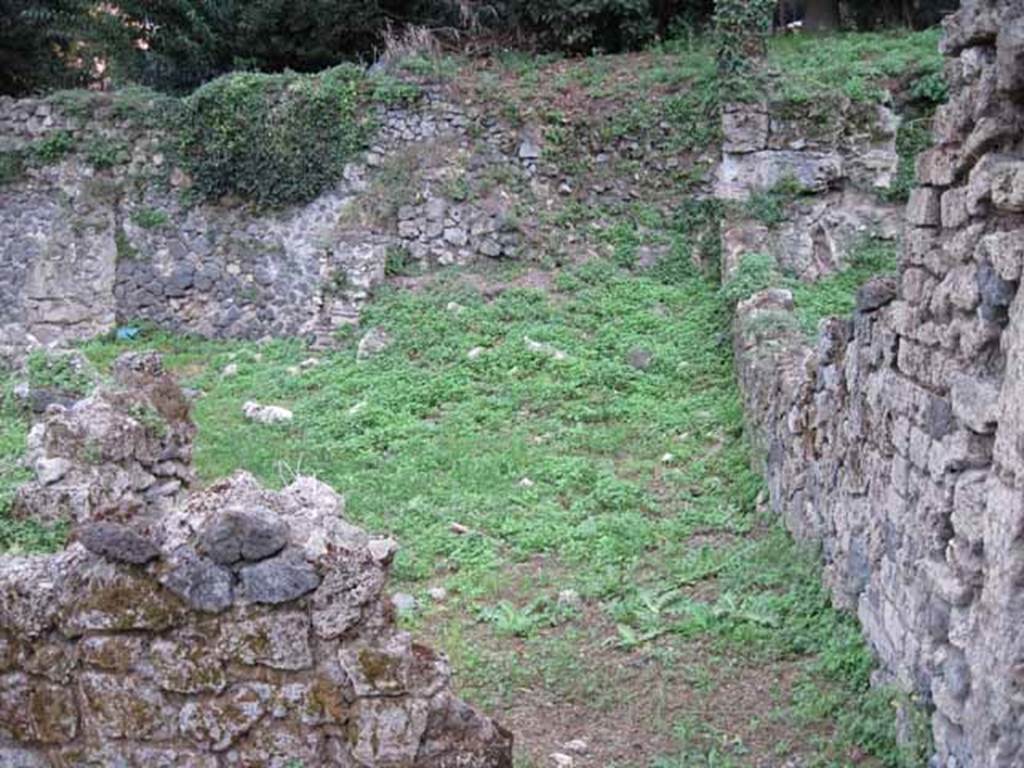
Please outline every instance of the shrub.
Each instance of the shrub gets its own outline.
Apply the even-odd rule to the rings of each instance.
[[[27,358],[26,365],[28,380],[32,387],[50,388],[67,392],[86,393],[93,387],[94,378],[80,356],[67,354],[49,354],[44,351],[35,351]]]
[[[649,0],[518,0],[517,13],[527,28],[533,29],[547,46],[574,52],[587,53],[597,50],[608,52],[615,52],[639,47],[653,37],[656,31],[656,21],[651,12]]]
[[[771,33],[775,0],[719,0],[715,4],[714,24],[719,72],[722,76],[723,86],[732,98],[742,99],[750,95],[749,90],[758,91],[757,76],[760,72],[759,63],[765,58],[767,50],[767,40]]]
[[[129,150],[126,144],[120,141],[103,137],[96,137],[85,146],[85,156],[88,162],[97,170],[108,169],[129,160]]]
[[[0,184],[10,183],[22,177],[24,173],[25,165],[23,154],[17,151],[5,151],[0,153]]]
[[[74,148],[74,139],[69,131],[56,131],[41,139],[33,145],[34,156],[42,163],[53,163],[58,161]]]
[[[186,99],[182,125],[181,153],[199,192],[211,199],[231,193],[261,204],[273,206],[308,201],[338,179],[348,158],[364,144],[368,128],[367,121],[358,114],[363,74],[356,67],[340,66],[315,75],[236,73],[210,82]]]

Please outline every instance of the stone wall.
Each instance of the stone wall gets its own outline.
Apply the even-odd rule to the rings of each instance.
[[[324,343],[340,325],[356,321],[361,306],[383,278],[389,257],[423,268],[519,255],[522,239],[509,213],[512,203],[501,197],[467,201],[459,193],[468,178],[502,168],[505,175],[531,177],[537,157],[521,149],[518,133],[492,123],[481,126],[477,114],[449,102],[437,88],[426,87],[413,103],[376,107],[379,129],[366,153],[348,166],[337,185],[309,204],[263,212],[232,198],[201,204],[189,199],[190,177],[172,162],[173,146],[153,115],[159,102],[136,103],[128,96],[98,94],[21,100],[0,99],[0,152],[18,152],[64,138],[69,148],[53,153],[48,161],[28,163],[21,176],[0,185],[0,352],[11,356],[32,344],[88,338],[123,323],[145,320],[165,329],[217,337],[297,336]]]
[[[736,322],[736,358],[752,436],[764,460],[773,505],[797,536],[822,545],[828,582],[838,604],[855,609],[889,679],[918,694],[933,715],[937,767],[947,768],[1024,766],[1024,527],[1024,295],[1018,291],[1024,259],[1024,6],[1012,0],[968,0],[947,22],[944,44],[952,96],[934,120],[935,146],[918,161],[919,183],[906,210],[907,228],[899,279],[877,279],[861,289],[854,318],[826,320],[816,344],[809,344],[796,325],[788,292],[771,289],[739,305]]]
[[[76,407],[50,406],[43,430],[48,452],[65,456],[64,475],[54,479],[37,463],[37,490],[67,486],[71,477],[90,504],[64,505],[63,512],[75,515],[72,542],[64,551],[47,556],[0,557],[0,765],[10,768],[61,766],[316,768],[329,765],[374,768],[512,768],[511,735],[454,696],[448,660],[394,627],[394,609],[384,589],[396,542],[370,536],[345,521],[343,498],[313,478],[300,478],[280,492],[268,491],[243,472],[188,497],[147,499],[125,468],[130,463],[141,476],[143,455],[157,440],[182,448],[190,434],[187,412],[166,405],[181,401],[150,355],[123,359],[118,382]],[[96,438],[100,453],[95,459],[77,450],[90,435]],[[108,456],[118,434],[125,436],[125,456]],[[22,505],[23,514],[62,507]],[[139,403],[161,411],[148,416],[139,411]],[[180,450],[177,465],[190,469]]]
[[[93,392],[71,403],[51,403],[30,432],[24,464],[34,470],[34,480],[18,488],[13,513],[15,517],[29,518],[49,524],[56,522],[82,523],[95,519],[133,519],[145,514],[163,514],[188,490],[195,478],[192,462],[193,440],[196,429],[189,416],[191,406],[176,383],[163,370],[161,358],[154,353],[128,354],[118,358],[113,383],[98,386]]]
[[[840,94],[826,94],[810,102],[774,97],[761,102],[727,104],[722,118],[723,148],[715,188],[716,198],[734,202],[723,231],[723,275],[733,276],[746,253],[771,254],[782,272],[807,280],[815,280],[847,265],[849,252],[866,237],[894,240],[900,232],[901,207],[886,201],[884,195],[894,184],[900,160],[896,147],[900,118],[891,100],[856,102]],[[753,195],[774,194],[786,211],[783,221],[767,223],[750,214],[746,206]]]

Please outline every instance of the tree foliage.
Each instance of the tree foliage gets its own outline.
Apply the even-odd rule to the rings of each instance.
[[[97,78],[118,83],[139,83],[172,92],[186,92],[222,74],[240,70],[312,72],[350,60],[371,59],[389,30],[418,24],[463,41],[467,35],[573,53],[612,52],[638,48],[659,37],[669,36],[677,26],[703,27],[717,7],[747,12],[745,18],[765,19],[764,8],[776,9],[777,23],[800,17],[826,6],[835,11],[836,0],[571,0],[119,0],[113,4],[89,0],[0,0],[0,93],[26,93],[81,84]],[[843,0],[841,19],[865,27],[899,23],[932,23],[957,0]]]
[[[34,0],[0,0],[0,94],[17,94],[55,87],[69,87],[84,81],[86,73],[83,63],[77,32],[87,16],[85,4],[76,0],[53,0],[49,2]]]

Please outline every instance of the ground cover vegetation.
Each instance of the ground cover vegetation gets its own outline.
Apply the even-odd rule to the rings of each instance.
[[[765,509],[763,488],[746,441],[730,351],[731,305],[759,288],[781,284],[792,288],[801,322],[810,331],[824,315],[849,311],[859,281],[892,267],[893,245],[865,240],[845,271],[807,287],[754,260],[722,288],[717,271],[718,223],[726,210],[707,196],[707,174],[717,153],[722,84],[713,40],[682,35],[638,53],[581,58],[508,52],[478,61],[455,56],[408,59],[405,71],[442,81],[468,103],[492,104],[498,118],[515,125],[540,124],[544,131],[544,159],[557,165],[574,188],[549,208],[516,212],[537,238],[535,261],[437,273],[407,285],[400,253],[388,262],[394,286],[378,294],[357,326],[313,367],[299,367],[311,353],[299,341],[221,342],[176,338],[145,329],[135,340],[100,339],[82,348],[101,372],[126,348],[158,348],[185,385],[196,389],[197,466],[206,481],[243,468],[279,487],[297,474],[315,474],[347,495],[347,516],[372,531],[393,533],[402,544],[391,587],[418,600],[402,621],[451,655],[462,694],[493,711],[518,733],[521,768],[539,767],[570,738],[586,739],[589,764],[618,768],[742,767],[792,757],[812,766],[921,766],[928,748],[924,725],[912,713],[898,745],[894,712],[907,703],[892,690],[868,687],[873,664],[853,618],[833,610],[821,585],[817,554],[797,546]],[[197,117],[179,142],[207,194],[244,194],[270,205],[311,196],[325,181],[292,173],[302,152],[355,152],[366,130],[356,105],[411,96],[407,86],[341,68],[314,76],[235,73],[166,108]],[[823,40],[771,39],[768,63],[794,101],[832,94],[871,101],[887,83],[940,98],[935,33],[838,35]],[[0,381],[0,551],[46,551],[60,545],[67,532],[11,519],[10,498],[27,473],[18,463],[28,428],[6,375]],[[258,426],[244,420],[241,403],[254,398],[288,407],[296,416],[288,425]],[[372,360],[357,362],[355,348],[363,328],[384,327],[396,342]],[[264,117],[297,82],[296,115],[280,126]],[[32,155],[44,163],[65,150],[55,145]],[[245,125],[227,124],[235,108],[250,116]],[[146,211],[143,227],[167,224]],[[614,189],[615,195],[583,197],[593,189]],[[465,183],[461,197],[484,193]],[[599,162],[609,145],[621,150]]]

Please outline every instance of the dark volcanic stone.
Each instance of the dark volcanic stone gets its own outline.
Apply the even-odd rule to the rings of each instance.
[[[948,400],[934,396],[929,403],[926,413],[926,430],[933,439],[940,440],[953,431],[955,427],[955,420],[951,404]]]
[[[201,551],[217,563],[231,565],[241,560],[256,561],[272,556],[284,548],[287,542],[289,528],[286,523],[271,510],[264,507],[255,506],[247,509],[236,508],[217,513],[207,520],[199,534],[199,546]]]
[[[195,610],[212,613],[220,612],[231,606],[233,599],[233,578],[231,572],[188,548],[182,548],[174,553],[169,559],[170,569],[162,575],[160,581],[168,589],[177,595]]]
[[[314,566],[305,560],[301,553],[294,551],[287,551],[278,556],[254,565],[243,567],[240,572],[244,591],[247,598],[254,602],[261,603],[276,604],[290,601],[316,589],[320,582],[320,578]]]
[[[864,313],[876,310],[890,303],[897,296],[897,285],[895,279],[891,277],[877,277],[870,280],[861,287],[857,294],[856,301],[856,308],[858,312]]]
[[[981,315],[984,320],[1004,323],[1007,318],[1007,311],[1016,294],[1017,285],[1002,279],[988,262],[981,262],[978,267],[976,275],[977,284],[981,298]]]
[[[43,387],[32,387],[24,398],[24,402],[33,414],[44,414],[50,405],[58,405],[68,408],[84,396],[80,393]]]
[[[111,522],[95,522],[84,525],[77,529],[75,538],[89,551],[109,560],[134,564],[144,564],[159,557],[159,550],[152,542],[123,525]]]

